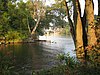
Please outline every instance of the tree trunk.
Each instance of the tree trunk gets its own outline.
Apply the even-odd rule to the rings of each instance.
[[[75,11],[77,12],[76,16],[77,14],[76,18],[77,16],[76,21],[76,26],[75,24],[76,28],[76,51],[77,49],[76,53],[78,58],[84,58],[84,52],[83,39],[83,31],[82,27],[81,14],[80,15],[81,12],[79,2],[80,1],[76,0],[76,10]]]
[[[29,33],[30,34],[31,34],[31,30],[29,25],[28,16],[27,17],[27,22]]]
[[[85,11],[83,17],[81,17],[82,24],[83,32],[83,41],[84,49],[87,45],[87,38],[86,25],[86,14]]]
[[[72,20],[71,20],[68,7],[66,0],[64,0],[66,7],[66,15],[68,16],[69,26],[70,24],[71,34],[75,45],[75,31]]]
[[[92,0],[85,0],[85,5],[86,9],[85,7],[86,15],[86,16],[88,27],[87,31],[88,45],[92,45],[91,46],[96,44],[96,40],[98,40],[96,38],[95,31],[94,18],[94,13]]]
[[[83,40],[83,33],[82,26],[81,18],[80,14],[81,16],[80,11],[79,1],[77,0],[74,1],[74,0],[73,1],[74,7],[74,18],[75,16],[74,21],[74,26],[73,23],[70,17],[68,6],[66,0],[64,0],[66,5],[66,9],[67,11],[66,12],[68,16],[68,20],[71,28],[72,28],[72,35],[75,45],[77,51],[76,52],[78,58],[81,59],[79,58],[84,58],[84,53]]]
[[[33,29],[31,33],[31,40],[35,40],[39,38],[38,37],[36,31],[37,27],[39,26],[40,18],[41,17],[39,17],[34,28]]]
[[[97,17],[98,24],[96,26],[96,31],[97,43],[100,44],[100,0],[98,0],[98,19]]]
[[[100,19],[100,0],[98,0],[98,15]]]
[[[39,17],[36,24],[31,33],[32,36],[35,32],[38,26],[40,21],[40,17]]]
[[[86,48],[88,44],[86,43],[88,43],[87,40],[87,33],[86,29],[87,31],[86,22],[86,14],[85,11],[83,17],[81,17],[82,22],[83,34],[83,40],[84,52],[84,57],[86,60],[87,56],[87,50],[84,48]]]

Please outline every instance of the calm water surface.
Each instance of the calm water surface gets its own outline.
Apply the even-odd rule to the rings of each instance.
[[[70,52],[71,57],[72,56],[75,56],[75,54],[73,50],[74,50],[74,45],[71,37],[69,36],[67,37],[49,37],[49,40],[51,40],[51,42],[40,42],[34,43],[24,44],[8,45],[4,48],[1,48],[2,50],[7,51],[12,51],[13,53],[13,54],[15,61],[16,68],[14,69],[20,73],[22,72],[26,72],[27,74],[28,75],[32,75],[27,73],[33,72],[31,71],[33,70],[37,70],[45,68],[45,69],[48,68],[49,68],[55,65],[55,63],[56,65],[58,61],[56,59],[57,54],[61,53],[65,53]]]

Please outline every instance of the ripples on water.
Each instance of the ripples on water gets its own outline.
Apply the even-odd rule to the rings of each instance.
[[[75,56],[75,54],[73,50],[74,50],[74,45],[72,40],[71,37],[51,37],[47,38],[47,40],[51,40],[51,42],[40,42],[36,43],[22,44],[11,45],[7,45],[3,50],[10,51],[8,50],[13,51],[13,55],[15,56],[16,63],[15,61],[16,68],[15,70],[19,72],[29,72],[29,73],[33,70],[37,70],[45,68],[45,69],[48,68],[49,68],[55,65],[55,63],[56,65],[58,61],[56,59],[57,54],[62,53],[66,53],[70,52],[71,57],[72,56]]]

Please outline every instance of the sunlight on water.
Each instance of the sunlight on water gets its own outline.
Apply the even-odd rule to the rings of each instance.
[[[63,50],[65,54],[69,52],[70,54],[70,56],[76,56],[75,52],[73,51],[75,50],[74,43],[71,37],[72,36],[39,36],[39,40],[47,40],[51,41],[51,46],[50,44],[51,48],[53,47],[54,49],[54,47],[59,49],[60,51],[60,48],[62,52]],[[48,43],[47,45],[49,45]]]

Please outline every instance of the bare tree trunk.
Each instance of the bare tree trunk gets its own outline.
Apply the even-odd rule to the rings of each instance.
[[[83,34],[83,40],[84,52],[84,58],[87,59],[87,50],[84,48],[86,48],[88,44],[86,43],[88,43],[87,40],[87,33],[86,20],[86,14],[85,11],[83,17],[81,17],[82,22]]]
[[[97,38],[96,40],[95,30],[94,19],[94,15],[93,4],[92,0],[85,0],[85,5],[86,9],[85,7],[86,15],[86,17],[88,26],[87,35],[88,41],[88,45],[92,45],[96,44]]]
[[[64,0],[66,7],[66,13],[68,17],[69,24],[71,29],[71,34],[75,45],[75,31],[72,20],[71,20],[68,7],[66,0]]]
[[[100,0],[98,0],[98,19],[97,17],[98,24],[96,26],[96,31],[97,43],[100,44]]]
[[[76,53],[78,58],[84,58],[84,52],[83,39],[83,31],[81,17],[81,13],[80,15],[81,12],[79,2],[80,1],[76,0],[76,10],[77,14],[76,18],[77,16],[76,21],[76,51],[77,49]]]
[[[82,24],[83,32],[83,41],[84,49],[87,45],[87,34],[86,29],[87,31],[86,24],[86,14],[85,11],[83,17],[81,17]]]
[[[100,0],[98,0],[98,15],[100,19]]]
[[[29,25],[28,16],[27,17],[27,22],[29,33],[30,34],[31,34],[31,30]]]
[[[31,33],[32,36],[35,32],[38,26],[40,21],[40,17],[39,17],[36,24]]]
[[[70,14],[69,14],[69,9],[68,9],[68,6],[66,0],[64,0],[66,5],[66,9],[67,10],[66,12],[68,16],[68,20],[71,28],[72,28],[72,36],[75,44],[76,50],[77,50],[76,53],[78,58],[84,58],[84,47],[83,47],[83,30],[82,30],[82,21],[81,21],[81,16],[80,16],[81,14],[80,14],[80,6],[79,6],[79,1],[78,0],[75,0],[75,1],[73,0],[73,4],[74,4],[74,16],[75,18],[74,18],[74,25],[73,24],[72,20],[71,21]],[[74,26],[75,25],[75,26]]]

